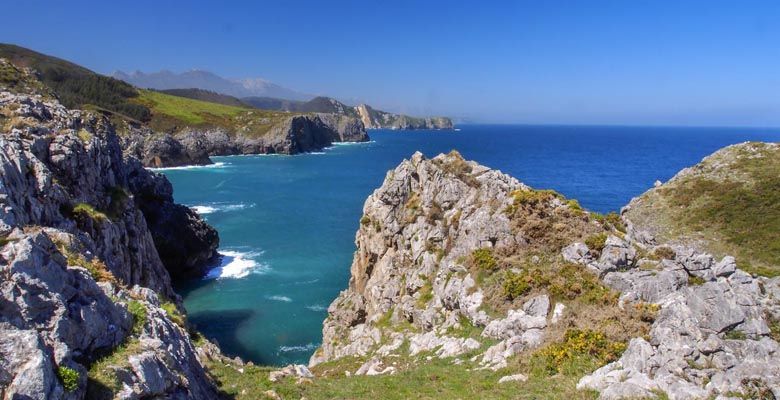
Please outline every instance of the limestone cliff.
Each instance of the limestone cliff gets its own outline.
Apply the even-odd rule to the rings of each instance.
[[[97,398],[215,398],[216,390],[199,361],[180,310],[179,299],[170,286],[170,273],[200,270],[204,260],[213,257],[218,241],[217,233],[188,208],[173,203],[170,184],[163,176],[149,172],[135,159],[124,157],[112,124],[100,114],[65,109],[27,72],[9,67],[15,83],[0,88],[0,291],[0,392],[4,398],[56,399]],[[189,248],[176,246],[172,236],[190,238]]]
[[[259,136],[245,135],[222,128],[186,128],[174,134],[164,134],[156,133],[145,127],[127,121],[127,134],[123,135],[123,143],[126,153],[140,159],[145,166],[154,167],[163,167],[210,164],[209,156],[245,154],[296,154],[321,150],[335,142],[362,142],[370,140],[362,123],[355,118],[333,114],[307,114],[287,117],[270,128],[267,133]]]
[[[444,117],[437,117],[417,118],[399,114],[395,114],[377,110],[365,104],[359,104],[355,109],[360,119],[367,129],[396,129],[405,130],[428,129],[453,129],[454,126],[450,118]]]
[[[726,398],[737,395],[752,398],[780,395],[780,330],[780,279],[752,276],[736,267],[739,261],[728,255],[718,259],[700,249],[666,241],[643,230],[637,239],[637,224],[614,215],[603,216],[582,210],[577,203],[550,191],[533,190],[510,177],[451,154],[427,159],[418,153],[388,173],[383,185],[367,199],[357,236],[349,286],[330,306],[323,330],[323,344],[309,362],[320,370],[344,359],[362,360],[355,374],[392,374],[427,361],[415,357],[422,354],[475,370],[494,369],[507,375],[503,381],[545,379],[556,380],[552,375],[573,373],[566,360],[592,359],[596,368],[579,375],[579,390],[597,390],[603,399],[632,398]]]

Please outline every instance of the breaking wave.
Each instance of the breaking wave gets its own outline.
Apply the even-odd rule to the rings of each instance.
[[[208,279],[243,278],[254,273],[264,273],[270,270],[268,266],[253,259],[262,253],[256,252],[242,252],[227,250],[219,251],[221,257],[219,266],[209,271],[206,277]]]

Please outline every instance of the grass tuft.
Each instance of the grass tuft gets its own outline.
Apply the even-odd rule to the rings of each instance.
[[[80,376],[79,372],[74,369],[65,366],[61,366],[57,368],[56,373],[66,391],[68,392],[72,392],[78,389]]]

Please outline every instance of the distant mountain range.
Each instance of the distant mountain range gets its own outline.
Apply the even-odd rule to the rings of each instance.
[[[308,100],[314,97],[279,85],[260,78],[240,79],[227,79],[210,72],[201,70],[194,70],[178,73],[165,70],[159,72],[147,73],[139,71],[128,73],[117,71],[111,75],[115,78],[127,82],[137,87],[161,90],[170,89],[186,89],[197,88],[237,97],[237,98],[255,96],[270,97],[297,100]]]

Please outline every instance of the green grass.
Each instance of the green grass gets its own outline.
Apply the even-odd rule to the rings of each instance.
[[[178,325],[183,328],[186,327],[186,318],[178,309],[174,303],[169,301],[161,302],[161,309],[165,310],[170,320]]]
[[[202,127],[216,127],[225,129],[230,135],[239,134],[249,137],[260,137],[269,132],[273,126],[296,114],[289,113],[245,108],[203,101],[170,95],[155,91],[141,90],[139,96],[133,101],[150,109],[152,115],[149,124],[153,129],[163,132],[177,132],[189,126]]]
[[[139,334],[142,332],[143,328],[146,323],[148,317],[146,308],[141,302],[134,300],[128,301],[128,312],[132,313],[133,321],[133,327],[132,329],[134,334]]]
[[[761,143],[751,143],[717,153],[694,169],[693,173],[680,177],[645,195],[642,204],[629,211],[629,218],[641,224],[658,225],[661,239],[674,241],[680,239],[701,243],[705,250],[719,257],[728,254],[734,255],[740,268],[750,273],[772,277],[780,275],[780,147]]]
[[[136,338],[131,338],[123,344],[115,348],[108,354],[100,358],[91,364],[88,371],[88,379],[87,394],[86,398],[93,399],[112,399],[114,394],[122,388],[114,372],[116,368],[125,368],[129,367],[128,356],[139,354],[142,349],[140,342]]]
[[[492,271],[497,269],[498,265],[497,261],[493,255],[493,250],[489,248],[482,248],[474,250],[471,254],[471,262],[474,267],[478,270],[487,271]]]
[[[498,381],[502,376],[518,372],[506,370],[498,371],[478,370],[468,363],[453,365],[450,360],[435,359],[414,365],[410,368],[391,375],[345,377],[343,370],[355,371],[358,364],[348,359],[319,365],[314,371],[318,376],[312,383],[297,385],[291,378],[274,384],[268,381],[268,373],[273,369],[265,367],[243,366],[244,372],[240,373],[232,366],[219,363],[208,363],[208,370],[224,394],[238,400],[260,398],[265,390],[274,390],[284,399],[296,399],[304,397],[309,400],[328,399],[381,399],[385,400],[416,399],[546,399],[597,399],[597,393],[576,390],[576,384],[583,373],[590,372],[596,363],[580,361],[580,366],[568,369],[576,373],[555,375],[530,373],[528,382],[512,382],[498,385]],[[321,371],[331,370],[327,376],[320,376]]]
[[[58,377],[63,385],[64,389],[68,392],[72,392],[78,389],[80,376],[77,370],[67,367],[61,366],[57,368],[56,373]]]
[[[233,117],[248,110],[245,108],[213,103],[175,96],[148,90],[141,90],[138,101],[146,105],[156,113],[162,114],[193,125],[198,125],[206,123],[207,119],[207,115],[218,117]]]
[[[746,334],[743,332],[735,329],[731,329],[724,334],[724,338],[726,339],[733,340],[746,340],[747,338]]]
[[[697,276],[691,275],[689,275],[688,280],[688,284],[692,286],[699,286],[703,285],[706,281],[702,278]]]
[[[106,214],[96,209],[91,205],[86,203],[77,203],[72,210],[73,215],[83,215],[88,217],[95,221],[101,222],[109,220]]]
[[[419,290],[420,294],[416,301],[417,308],[425,308],[426,304],[427,304],[434,298],[433,291],[433,287],[430,278],[426,278],[424,284]]]

